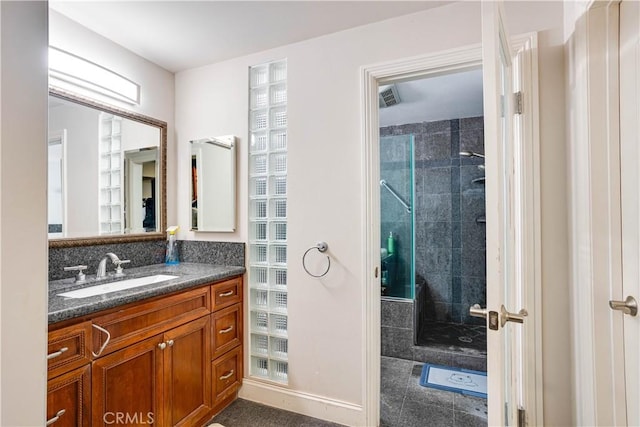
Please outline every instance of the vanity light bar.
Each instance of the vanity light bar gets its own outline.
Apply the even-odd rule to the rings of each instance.
[[[140,86],[134,82],[104,67],[60,49],[49,46],[49,69],[50,85],[64,90],[96,93],[105,96],[134,105],[140,104]]]

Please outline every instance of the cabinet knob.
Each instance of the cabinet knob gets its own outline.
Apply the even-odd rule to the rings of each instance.
[[[163,350],[166,348],[167,344],[164,342],[162,342],[158,344],[159,349]]]
[[[174,344],[174,340],[168,340],[167,343],[169,346],[173,346]]]

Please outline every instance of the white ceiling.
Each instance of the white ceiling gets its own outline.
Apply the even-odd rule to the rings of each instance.
[[[103,36],[170,71],[175,72],[249,54],[362,25],[444,5],[452,1],[217,1],[66,1],[50,0],[51,8]]]
[[[482,116],[483,112],[482,69],[455,73],[418,80],[396,83],[396,86],[401,103],[380,109],[379,119],[381,127],[396,125]]]

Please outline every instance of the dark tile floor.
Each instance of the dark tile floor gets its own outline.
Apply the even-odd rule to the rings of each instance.
[[[340,425],[287,411],[267,406],[241,399],[238,399],[210,421],[210,423],[218,423],[226,427],[340,427]]]
[[[381,357],[381,427],[487,427],[487,403],[485,399],[420,386],[419,381],[422,369],[423,363],[388,357]]]
[[[380,427],[487,427],[487,403],[485,399],[420,386],[419,381],[423,363],[388,357],[381,357],[381,414]],[[237,400],[215,417],[209,423],[218,423],[226,427],[337,427],[341,425],[239,399]]]

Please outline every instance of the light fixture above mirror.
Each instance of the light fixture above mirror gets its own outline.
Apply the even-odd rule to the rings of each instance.
[[[52,87],[90,97],[95,94],[108,97],[129,104],[136,105],[140,103],[140,86],[129,79],[113,71],[73,54],[57,48],[50,46],[48,51],[50,87]]]

